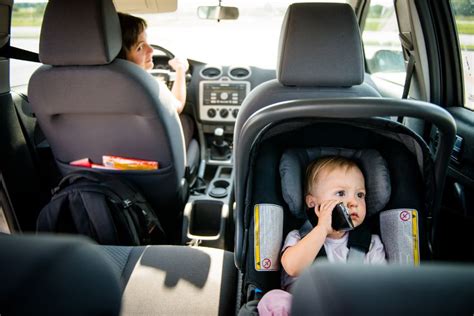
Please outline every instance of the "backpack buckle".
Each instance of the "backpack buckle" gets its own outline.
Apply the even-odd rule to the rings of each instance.
[[[133,203],[130,199],[127,199],[123,200],[122,204],[124,208],[127,208],[133,205]]]

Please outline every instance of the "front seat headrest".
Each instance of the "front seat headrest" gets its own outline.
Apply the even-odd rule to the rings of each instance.
[[[39,56],[42,63],[56,66],[69,65],[98,65],[107,64],[114,60],[120,50],[122,45],[120,24],[116,10],[111,0],[82,0],[78,1],[50,0],[47,5],[41,30]]]
[[[313,160],[327,156],[340,156],[354,160],[361,169],[365,179],[367,212],[368,216],[372,216],[382,210],[389,201],[391,194],[391,185],[389,171],[385,159],[381,156],[379,152],[373,149],[365,149],[359,150],[342,148],[322,147],[317,147],[313,148],[295,148],[289,149],[284,152],[280,161],[280,170],[282,193],[284,199],[288,206],[290,211],[296,218],[305,219],[306,215],[304,201],[304,180],[306,168]]]
[[[292,86],[350,86],[362,84],[364,77],[364,62],[359,29],[354,11],[349,4],[341,3],[296,3],[289,6],[284,19],[281,32],[279,47],[277,69],[277,78],[283,85]]]

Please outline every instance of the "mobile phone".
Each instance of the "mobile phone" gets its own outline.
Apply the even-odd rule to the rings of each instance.
[[[332,214],[332,228],[337,231],[349,231],[354,229],[354,226],[351,219],[348,211],[343,202],[339,202],[334,208]]]

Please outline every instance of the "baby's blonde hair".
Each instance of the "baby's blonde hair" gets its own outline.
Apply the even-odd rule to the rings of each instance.
[[[309,164],[306,170],[305,191],[305,195],[310,194],[313,189],[313,185],[322,171],[325,170],[328,172],[341,168],[346,171],[355,168],[359,169],[358,165],[353,161],[347,158],[339,156],[329,156],[315,160]]]

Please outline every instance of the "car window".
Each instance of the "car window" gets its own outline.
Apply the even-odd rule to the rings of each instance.
[[[44,12],[46,5],[46,0],[31,0],[30,2],[20,1],[16,1],[13,6],[11,33],[11,46],[16,47],[35,52],[39,52],[39,39]],[[10,65],[11,69],[10,74],[10,85],[13,87],[20,85],[27,84],[31,74],[42,64],[32,62],[10,59]]]
[[[401,46],[398,34],[399,34],[395,10],[393,1],[381,0],[371,0],[368,13],[362,33],[366,60],[367,60],[367,71],[372,75],[403,86],[406,74],[404,60]]]
[[[464,85],[464,106],[474,111],[474,0],[451,0],[451,5],[456,24],[461,53],[463,71]]]

